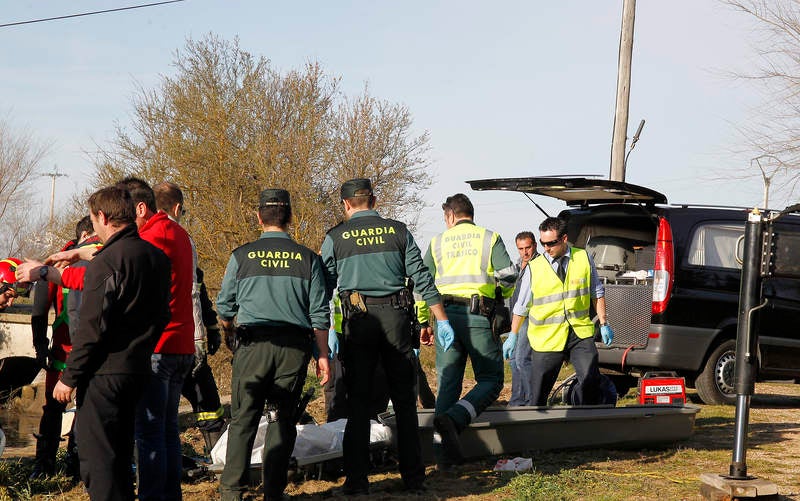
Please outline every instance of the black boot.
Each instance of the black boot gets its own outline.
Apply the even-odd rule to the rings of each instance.
[[[55,459],[58,447],[58,443],[53,444],[51,440],[39,434],[35,434],[37,440],[35,461],[34,468],[29,477],[31,480],[53,476],[55,473]]]
[[[208,454],[209,454],[223,433],[225,428],[225,422],[222,418],[211,421],[204,421],[197,424],[201,432],[205,442],[205,447]]]
[[[80,467],[77,446],[74,440],[74,432],[69,432],[67,450],[64,459],[64,473],[69,477],[76,481],[80,480]]]

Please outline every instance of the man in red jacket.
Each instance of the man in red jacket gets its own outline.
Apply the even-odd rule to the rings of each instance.
[[[171,296],[170,305],[171,319],[157,343],[151,362],[152,373],[138,406],[136,418],[136,444],[138,451],[138,496],[141,501],[168,499],[181,499],[180,485],[182,466],[178,421],[178,406],[185,377],[193,365],[195,349],[194,340],[194,321],[192,307],[192,290],[194,273],[191,242],[188,233],[176,222],[170,219],[165,212],[157,210],[154,192],[145,181],[135,178],[127,178],[117,184],[129,191],[136,207],[136,221],[141,238],[162,250],[171,261]]]

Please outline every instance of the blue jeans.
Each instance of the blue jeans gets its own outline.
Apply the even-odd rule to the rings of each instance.
[[[152,354],[151,359],[151,372],[136,410],[135,437],[138,459],[138,495],[140,501],[161,500],[181,500],[181,486],[182,462],[178,423],[178,406],[185,377],[193,365],[194,354]]]
[[[527,334],[527,318],[522,324],[519,330],[513,357],[510,361],[512,380],[512,390],[508,405],[511,406],[529,406],[534,404],[531,400],[532,356],[532,349]]]

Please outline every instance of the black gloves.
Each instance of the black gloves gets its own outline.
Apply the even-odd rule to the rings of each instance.
[[[214,324],[216,325],[206,327],[207,337],[207,351],[208,355],[214,355],[218,350],[221,345],[221,336],[220,331],[218,325]]]

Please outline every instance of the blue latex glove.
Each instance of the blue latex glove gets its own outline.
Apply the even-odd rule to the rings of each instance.
[[[612,328],[608,325],[601,325],[600,329],[601,335],[603,342],[606,346],[610,346],[612,344],[614,335]]]
[[[503,356],[505,360],[511,360],[513,356],[517,341],[517,333],[509,332],[507,338],[503,344],[502,349]]]
[[[449,320],[438,320],[437,323],[436,335],[439,342],[442,347],[443,351],[447,351],[452,345],[454,340],[454,330],[450,324]]]
[[[330,328],[329,331],[328,341],[329,353],[329,359],[333,360],[338,353],[339,347],[339,340],[335,329]]]
[[[413,351],[416,357],[419,358],[420,350],[421,349],[415,348],[414,347]]]

